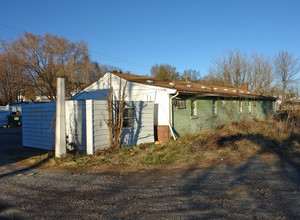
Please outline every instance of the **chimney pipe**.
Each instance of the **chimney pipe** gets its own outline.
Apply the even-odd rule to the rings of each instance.
[[[248,83],[246,81],[243,85],[243,90],[249,91],[248,90]]]

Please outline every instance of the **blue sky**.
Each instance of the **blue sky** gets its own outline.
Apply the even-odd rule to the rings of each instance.
[[[300,1],[284,0],[280,1],[274,0],[206,0],[184,0],[180,1],[158,0],[110,0],[105,1],[49,0],[0,0],[0,40],[15,39],[25,31],[37,34],[49,33],[65,37],[73,41],[82,40],[86,41],[89,46],[91,58],[101,64],[114,65],[138,75],[150,74],[150,68],[155,64],[169,64],[176,67],[181,72],[186,69],[198,69],[202,74],[206,74],[213,58],[219,57],[229,49],[238,49],[249,54],[254,51],[271,57],[282,48],[294,53],[296,57],[300,57]]]

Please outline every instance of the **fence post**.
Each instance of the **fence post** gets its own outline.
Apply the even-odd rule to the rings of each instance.
[[[60,157],[66,154],[66,131],[65,126],[66,128],[65,121],[65,79],[63,78],[57,78],[57,89],[56,110],[56,119],[55,140],[55,157]]]
[[[87,147],[86,152],[88,155],[92,155],[94,152],[94,128],[93,123],[94,125],[93,116],[93,101],[95,100],[86,100],[86,149]]]

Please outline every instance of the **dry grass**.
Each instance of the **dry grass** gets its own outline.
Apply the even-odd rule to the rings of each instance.
[[[230,194],[230,196],[233,195],[248,195],[248,191],[245,189],[241,187],[236,187],[227,192],[229,196]]]
[[[77,170],[91,172],[134,172],[139,170],[155,168],[183,168],[192,166],[199,168],[205,168],[214,165],[225,165],[243,162],[253,156],[259,156],[268,161],[277,160],[283,155],[300,155],[300,117],[298,116],[292,120],[284,121],[280,121],[273,119],[258,121],[250,121],[230,124],[222,126],[215,130],[204,131],[198,134],[181,136],[177,141],[170,141],[167,143],[157,145],[149,144],[145,144],[133,147],[128,147],[113,151],[108,150],[96,152],[94,156],[89,156],[80,154],[74,155],[68,155],[59,159],[55,158],[50,154],[29,158],[21,163],[31,165],[44,161],[40,167],[47,168],[69,170]]]

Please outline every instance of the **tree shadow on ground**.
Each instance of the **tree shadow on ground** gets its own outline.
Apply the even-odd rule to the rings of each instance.
[[[2,220],[15,219],[15,220],[22,219],[22,217],[15,213],[11,213],[7,216],[9,217],[5,217],[0,215],[0,217]],[[6,212],[8,211],[9,213],[9,210],[14,208],[13,206],[6,204],[0,203],[0,213]]]
[[[234,146],[237,141],[247,140],[259,146],[260,148],[258,155],[261,155],[267,153],[271,153],[278,156],[280,159],[281,163],[286,164],[291,166],[297,174],[296,176],[299,184],[300,182],[300,161],[298,160],[300,153],[295,151],[295,146],[294,141],[300,142],[300,134],[292,132],[289,137],[280,142],[275,139],[265,136],[261,134],[238,134],[220,138],[218,141],[218,147],[225,147],[226,145],[230,145]]]
[[[280,142],[260,134],[238,134],[219,139],[218,144],[220,148],[224,147],[229,144],[233,145],[238,141],[249,140],[261,147],[258,154],[271,153],[278,155],[279,160],[274,164],[269,164],[258,156],[249,158],[244,164],[224,166],[214,166],[204,170],[192,168],[182,173],[169,174],[163,173],[159,170],[127,175],[121,184],[113,187],[106,191],[98,192],[99,205],[111,208],[102,212],[106,217],[121,218],[137,218],[144,217],[149,218],[200,219],[218,219],[223,218],[228,219],[276,219],[284,218],[297,219],[300,215],[298,208],[300,199],[300,187],[299,170],[300,164],[297,158],[299,154],[293,150],[295,146],[294,141],[300,141],[300,134],[292,133],[288,138]],[[90,193],[91,199],[96,194]]]
[[[0,129],[0,166],[2,166],[20,161],[29,158],[29,157],[41,155],[46,153],[50,151],[46,150],[34,148],[31,148],[22,146],[22,128],[18,127],[20,128],[8,128]]]
[[[300,195],[300,153],[296,151],[295,141],[300,143],[300,134],[292,131],[288,138],[281,141],[259,134],[238,134],[220,138],[217,142],[219,148],[227,146],[235,147],[237,141],[247,140],[252,142],[260,147],[258,155],[250,158],[243,165],[224,166],[218,166],[212,167],[203,172],[192,169],[183,174],[182,178],[186,178],[186,184],[179,190],[191,197],[188,205],[189,209],[202,211],[201,217],[212,217],[211,213],[222,213],[222,217],[227,218],[232,218],[249,217],[253,219],[268,218],[288,218],[295,219],[300,217],[300,211],[298,211]],[[279,158],[274,164],[270,164],[258,157],[258,156],[267,153],[271,153],[275,155]],[[204,203],[208,208],[203,208]],[[197,214],[191,217],[197,217]],[[217,218],[221,217],[216,215]]]
[[[226,161],[220,162],[218,166],[214,166],[203,170],[193,167],[183,173],[173,174],[161,174],[161,171],[151,171],[128,176],[120,186],[115,187],[107,194],[100,193],[107,196],[100,202],[103,206],[110,205],[114,207],[105,212],[107,216],[118,218],[136,218],[140,217],[186,219],[210,219],[214,218],[237,219],[298,219],[300,215],[299,207],[300,203],[300,167],[299,154],[295,149],[295,142],[300,142],[300,134],[292,131],[287,138],[281,141],[259,134],[237,134],[219,138],[217,142],[219,148],[237,145],[238,141],[247,140],[256,144],[260,149],[257,155],[250,158],[245,162],[241,164],[222,166]],[[268,163],[258,156],[266,153],[273,153],[279,159],[272,163]],[[111,201],[118,201],[116,205]]]
[[[7,172],[2,174],[0,174],[0,178],[11,176],[26,172],[30,171],[39,167],[45,163],[51,158],[49,157],[46,158],[37,163],[33,165],[24,167],[23,168],[20,166],[14,168],[16,169],[9,170],[11,169],[6,169]]]
[[[4,129],[0,129],[0,141],[1,139],[0,148],[0,168],[21,161],[34,156],[37,156],[45,154],[50,151],[40,149],[32,148],[30,148],[22,146],[22,128],[8,128]],[[37,164],[36,164],[32,166],[19,169],[15,167],[13,170],[15,171],[10,171],[10,169],[6,169],[4,170],[5,174],[0,174],[0,178],[2,177],[11,175],[31,170],[38,167],[44,163],[48,160],[48,158],[44,160],[43,160]]]

